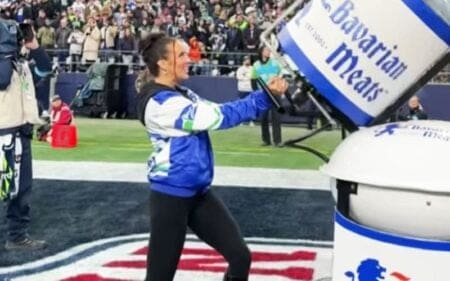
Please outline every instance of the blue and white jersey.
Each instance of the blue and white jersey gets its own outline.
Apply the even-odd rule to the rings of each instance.
[[[148,177],[151,189],[171,195],[183,197],[189,197],[207,190],[212,181],[214,164],[213,154],[208,130],[227,129],[238,125],[242,122],[256,119],[258,115],[272,107],[269,97],[261,91],[252,92],[247,98],[221,104],[217,104],[203,99],[187,88],[180,88],[174,89],[153,83],[148,87],[144,87],[143,92],[140,96],[140,100],[146,102],[144,107],[138,108],[138,115],[141,110],[141,120],[144,124],[154,148],[148,162],[149,166]]]

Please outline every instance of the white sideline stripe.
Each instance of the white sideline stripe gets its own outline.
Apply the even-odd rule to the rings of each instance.
[[[15,266],[0,268],[0,274],[6,274],[6,273],[35,268],[61,260],[78,254],[89,248],[106,243],[131,239],[139,239],[146,240],[150,237],[148,233],[141,234],[135,234],[103,239],[83,244],[76,246],[57,254],[35,261]],[[298,243],[299,245],[306,244],[311,244],[311,246],[332,246],[334,242],[330,241],[296,239],[288,239],[266,238],[253,237],[244,239],[249,243],[263,242],[278,245],[291,244]],[[196,235],[190,234],[185,236],[190,240],[200,241]]]
[[[321,190],[330,191],[329,178],[317,170],[298,170],[257,168],[241,167],[231,167],[215,166],[215,177],[212,184],[216,186],[228,186],[251,187],[291,189],[314,190]],[[70,162],[37,160],[33,162],[33,169],[34,177],[40,179],[98,181],[123,182],[134,182],[143,183],[147,182],[147,167],[145,163],[140,164],[132,163],[90,162],[82,162],[72,161]]]

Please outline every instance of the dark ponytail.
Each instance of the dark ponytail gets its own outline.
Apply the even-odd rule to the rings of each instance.
[[[144,62],[145,62],[150,73],[155,77],[159,75],[159,67],[157,63],[160,59],[167,59],[167,51],[166,46],[174,40],[174,38],[172,38],[163,33],[151,33],[145,38],[139,42],[139,51],[143,58]]]

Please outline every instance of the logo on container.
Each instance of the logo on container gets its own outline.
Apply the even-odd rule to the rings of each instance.
[[[400,272],[394,270],[394,271],[387,270],[387,268],[380,264],[380,262],[376,259],[371,258],[367,258],[360,263],[357,268],[356,272],[350,271],[345,271],[345,276],[349,278],[348,280],[355,281],[377,281],[386,280],[386,273],[388,277],[389,275],[389,280],[402,281],[413,281],[411,278]]]

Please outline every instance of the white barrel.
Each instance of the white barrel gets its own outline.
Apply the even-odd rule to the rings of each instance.
[[[446,0],[428,0],[429,5],[422,1],[410,0],[383,1],[329,0],[313,0],[293,17],[277,35],[283,52],[290,57],[300,71],[318,90],[321,95],[355,124],[359,126],[366,126],[391,105],[398,101],[406,91],[410,87],[449,52],[450,40],[450,25],[444,10],[448,5]]]
[[[450,240],[450,122],[420,120],[405,122],[391,123],[363,129],[352,134],[340,144],[331,157],[329,163],[321,167],[321,171],[333,178],[357,183],[357,191],[350,195],[350,217],[361,224],[385,231],[399,234],[432,239]]]
[[[409,280],[438,281],[447,280],[450,275],[450,199],[450,122],[421,120],[415,121],[392,123],[362,129],[352,134],[339,145],[332,155],[329,162],[320,170],[331,177],[333,188],[338,180],[354,183],[349,202],[349,218],[336,211],[335,218],[333,280],[386,280],[405,281]]]
[[[416,238],[385,232],[361,225],[344,217],[336,211],[333,259],[333,281],[364,281],[368,280],[399,281],[441,281],[448,280],[450,275],[450,242]]]

